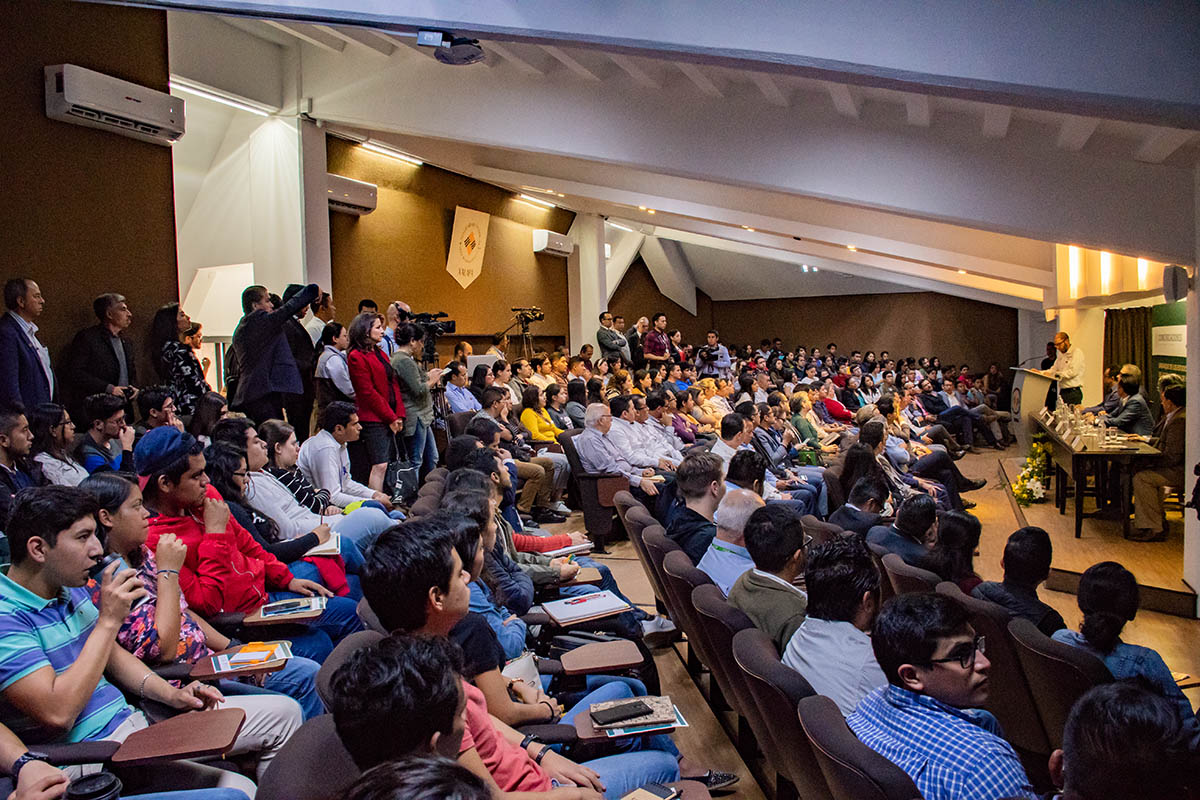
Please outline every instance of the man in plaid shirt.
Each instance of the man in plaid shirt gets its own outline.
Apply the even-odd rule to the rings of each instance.
[[[925,800],[990,800],[1037,797],[1015,751],[1001,736],[995,717],[980,708],[987,700],[990,663],[984,654],[985,641],[969,625],[966,611],[951,599],[931,593],[898,595],[883,607],[871,633],[873,651],[890,684],[867,695],[845,721],[863,743],[904,770],[912,778]]]

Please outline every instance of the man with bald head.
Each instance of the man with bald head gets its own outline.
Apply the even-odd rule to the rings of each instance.
[[[699,569],[707,574],[726,595],[739,577],[754,566],[753,560],[745,547],[744,530],[746,522],[754,511],[766,503],[756,492],[739,488],[726,491],[715,513],[716,535],[697,565]]]

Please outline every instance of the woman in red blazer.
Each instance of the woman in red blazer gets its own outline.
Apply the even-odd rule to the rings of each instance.
[[[363,428],[362,437],[372,466],[368,482],[369,488],[382,492],[387,463],[395,458],[397,437],[402,430],[406,413],[402,398],[399,380],[379,346],[383,336],[383,316],[366,312],[358,315],[352,322],[349,329],[350,346],[347,355],[349,374],[354,389],[358,416]]]

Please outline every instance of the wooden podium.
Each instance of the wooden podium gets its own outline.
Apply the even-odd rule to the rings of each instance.
[[[1023,454],[1027,454],[1033,433],[1038,430],[1034,417],[1045,405],[1046,399],[1052,380],[1037,371],[1019,367],[1013,367],[1014,376],[1011,394],[1011,408],[1012,420],[1011,427]]]

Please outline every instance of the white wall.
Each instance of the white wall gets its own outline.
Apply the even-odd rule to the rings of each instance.
[[[303,281],[304,269],[298,131],[294,120],[261,117],[242,112],[228,114],[225,128],[202,129],[195,125],[174,147],[175,164],[188,164],[184,178],[191,190],[175,197],[180,294],[186,296],[197,268],[253,262],[255,280],[280,294],[287,283]],[[214,152],[208,167],[201,174],[194,150]],[[189,98],[189,106],[207,102]]]
[[[1025,309],[1018,309],[1018,358],[1027,367],[1037,368],[1045,352],[1045,344],[1052,340],[1058,329],[1058,320],[1046,322],[1043,311],[1033,311]]]

